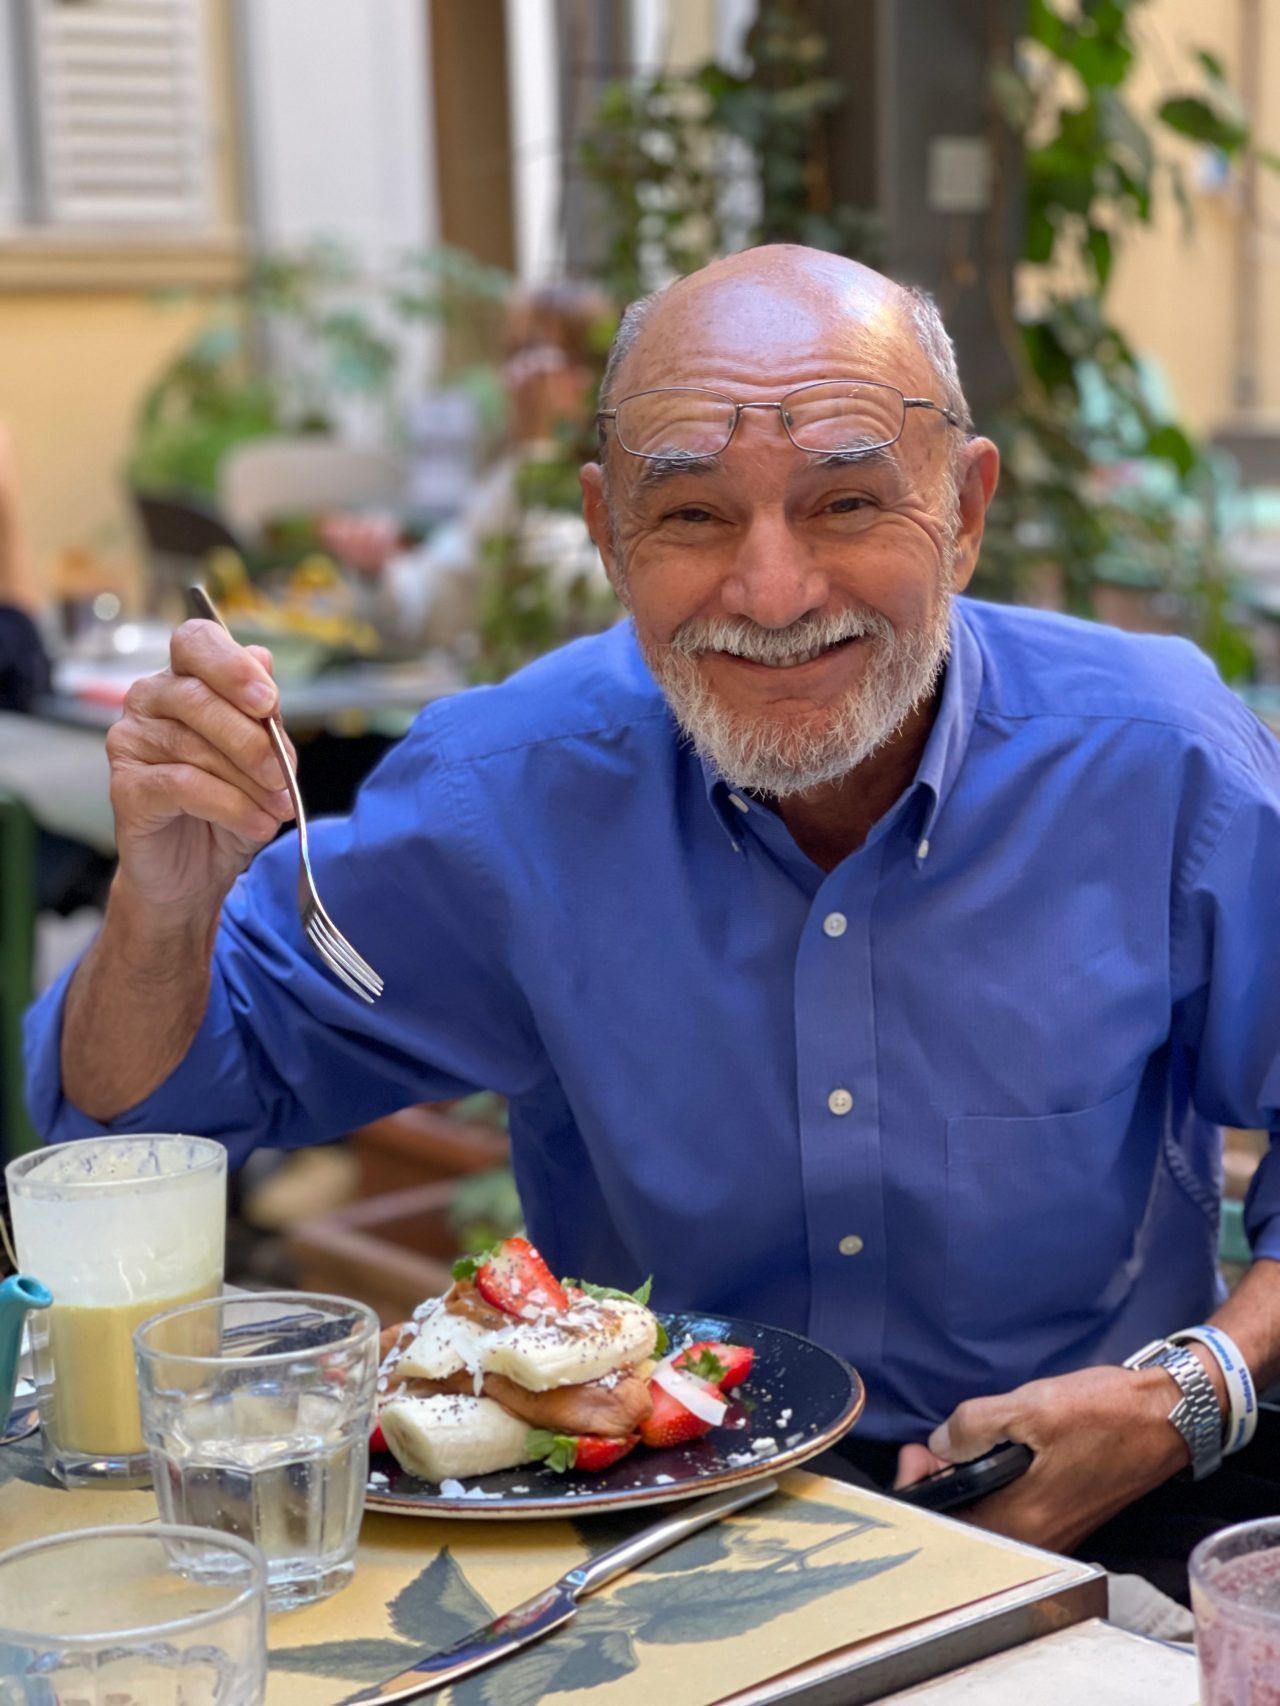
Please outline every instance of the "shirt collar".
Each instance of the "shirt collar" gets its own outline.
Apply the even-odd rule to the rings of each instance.
[[[972,732],[983,676],[982,654],[965,615],[965,600],[953,601],[950,625],[950,648],[939,708],[909,793],[923,795],[927,802],[921,818],[920,842],[927,845],[960,772]],[[742,835],[741,811],[732,804],[733,792],[709,759],[699,757],[707,799],[736,851]]]

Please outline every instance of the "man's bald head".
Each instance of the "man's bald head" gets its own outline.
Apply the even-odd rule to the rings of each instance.
[[[695,346],[711,327],[719,345],[738,344],[745,359],[783,343],[838,343],[854,337],[885,352],[896,338],[908,365],[918,356],[941,394],[936,398],[955,414],[967,433],[972,419],[960,383],[953,347],[932,300],[926,293],[898,283],[855,260],[796,245],[768,245],[727,256],[633,303],[625,312],[609,356],[601,389],[601,406],[612,406],[621,395],[656,384],[671,383],[670,366],[674,354]],[[905,389],[916,389],[904,371]]]

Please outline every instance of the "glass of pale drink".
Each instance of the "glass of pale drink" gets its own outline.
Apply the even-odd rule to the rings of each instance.
[[[45,1465],[66,1486],[146,1485],[151,1462],[141,1432],[132,1336],[140,1322],[178,1303],[213,1296],[222,1289],[226,1208],[226,1150],[210,1139],[175,1135],[138,1135],[87,1139],[32,1152],[9,1163],[5,1173],[19,1265],[53,1292],[53,1307],[29,1317]]]
[[[8,1706],[262,1706],[266,1676],[265,1564],[255,1549],[244,1541],[189,1528],[154,1525],[87,1529],[25,1544],[0,1554],[0,1699]]]
[[[267,1560],[268,1602],[274,1610],[301,1605],[332,1595],[350,1580],[363,1509],[378,1362],[379,1322],[365,1305],[320,1293],[239,1293],[176,1309],[143,1324],[135,1334],[143,1432],[152,1454],[154,1487],[162,1519],[238,1535],[255,1543]]]
[[[1229,1526],[1199,1543],[1190,1555],[1189,1574],[1200,1670],[1202,1706],[1280,1706],[1280,1517],[1270,1517]]]

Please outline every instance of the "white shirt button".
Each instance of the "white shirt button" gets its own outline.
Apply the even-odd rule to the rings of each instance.
[[[732,805],[744,814],[749,812],[750,808],[748,803],[736,794],[730,793],[728,797]]]
[[[930,843],[927,837],[921,840],[918,845],[916,851],[917,858],[922,861],[928,857],[930,850]]]
[[[833,911],[824,918],[823,929],[826,935],[831,938],[837,938],[843,935],[847,928],[847,917],[839,911]]]
[[[859,1254],[864,1248],[864,1239],[857,1234],[850,1234],[841,1238],[838,1245],[839,1252],[843,1255],[849,1257]]]
[[[837,1088],[830,1093],[827,1100],[830,1111],[834,1114],[840,1116],[846,1115],[852,1110],[854,1103],[853,1095],[845,1088]]]

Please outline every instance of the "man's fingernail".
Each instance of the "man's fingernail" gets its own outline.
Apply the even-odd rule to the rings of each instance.
[[[245,689],[245,700],[255,711],[264,714],[272,710],[276,702],[276,692],[271,686],[260,682],[254,682]]]
[[[949,1430],[946,1423],[942,1423],[934,1430],[927,1441],[928,1449],[937,1456],[950,1459],[950,1447]]]

